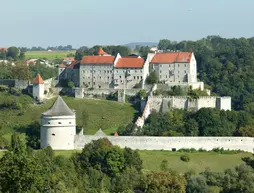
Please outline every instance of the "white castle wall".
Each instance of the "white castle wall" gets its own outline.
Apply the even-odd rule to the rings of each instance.
[[[40,140],[41,138],[41,148],[48,147],[46,146],[50,146],[55,150],[70,150],[74,149],[74,137],[76,134],[76,121],[75,116],[53,116],[47,117],[49,116],[43,116],[41,119]]]
[[[144,150],[171,150],[176,149],[176,150],[184,148],[192,148],[199,149],[201,148],[207,150],[211,150],[214,148],[222,148],[232,150],[240,150],[254,153],[253,152],[254,148],[254,138],[248,137],[148,137],[144,136],[140,137],[136,136],[106,136],[112,144],[120,146],[121,148],[128,147],[133,149]],[[75,135],[75,149],[82,149],[85,145],[89,143],[93,140],[104,138],[100,136],[81,136]]]

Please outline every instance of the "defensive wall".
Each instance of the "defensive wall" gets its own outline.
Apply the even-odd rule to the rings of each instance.
[[[10,79],[0,79],[0,85],[4,85],[9,87],[13,87],[21,89],[26,89],[28,87],[29,83],[29,81],[28,80],[24,80]]]
[[[109,95],[111,93],[117,92],[118,90],[123,91],[123,89],[91,89],[79,88],[75,88],[75,98],[84,98],[85,96],[89,97],[93,97],[95,95]],[[125,92],[125,94],[130,96],[134,96],[138,93],[140,89],[126,89]]]
[[[158,137],[136,136],[102,136],[90,135],[92,136],[86,135],[76,135],[75,138],[74,145],[75,149],[82,149],[85,145],[89,143],[93,140],[97,140],[101,138],[107,138],[113,145],[117,145],[122,148],[127,147],[134,149],[143,150],[178,150],[184,148],[188,148],[211,150],[214,148],[220,148],[232,150],[240,150],[253,153],[254,147],[254,138],[250,137]]]

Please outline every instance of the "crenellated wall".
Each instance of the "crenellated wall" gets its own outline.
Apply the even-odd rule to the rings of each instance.
[[[214,148],[222,148],[232,150],[240,150],[249,152],[253,153],[254,145],[254,138],[248,137],[158,137],[136,136],[105,136],[113,145],[117,145],[122,148],[127,147],[134,149],[143,150],[171,150],[176,149],[176,150],[184,148],[192,148],[199,149],[201,148],[207,150],[211,150]],[[89,143],[93,140],[96,140],[105,137],[99,136],[85,136],[76,135],[74,145],[76,149],[82,149],[85,145]]]

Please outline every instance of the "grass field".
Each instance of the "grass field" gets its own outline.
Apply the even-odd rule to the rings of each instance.
[[[133,121],[136,112],[131,104],[124,104],[112,101],[101,100],[87,99],[77,99],[69,97],[63,97],[68,106],[76,111],[76,117],[77,125],[81,125],[81,112],[86,111],[88,115],[88,123],[84,130],[84,134],[95,134],[97,130],[101,128],[103,130],[108,134],[110,134],[116,130],[119,126],[128,124],[128,123]],[[41,113],[49,109],[54,102],[55,98],[47,101],[46,104],[40,105],[32,104],[28,96],[23,95],[15,98],[21,103],[26,103],[23,101],[30,101],[30,103],[25,109],[23,115],[19,115],[20,111],[11,109],[0,110],[0,129],[1,131],[7,139],[10,139],[11,134],[16,131],[21,133],[25,132],[26,126],[30,124],[34,121],[39,121],[40,119]],[[14,95],[10,97],[15,97]]]
[[[75,54],[75,51],[50,51],[52,52],[46,51],[29,51],[25,53],[26,59],[33,59],[42,58],[46,58],[50,60],[58,58],[62,58],[67,57],[67,54],[71,54],[69,53]]]
[[[141,157],[143,161],[144,172],[149,171],[160,170],[160,164],[163,159],[167,160],[170,168],[178,172],[183,173],[190,171],[194,171],[195,173],[199,173],[203,171],[207,168],[210,168],[214,172],[221,172],[227,169],[232,168],[244,162],[240,159],[243,157],[248,157],[248,156],[252,157],[251,153],[226,154],[222,154],[214,152],[203,152],[187,153],[190,157],[190,162],[184,162],[180,160],[180,156],[185,154],[181,152],[161,151],[151,151],[145,150],[147,151],[139,151]],[[55,155],[61,155],[65,156],[70,157],[73,152],[80,152],[78,151],[55,151]]]
[[[160,164],[163,159],[168,161],[169,168],[180,173],[183,173],[191,171],[197,174],[203,171],[207,168],[214,172],[221,172],[227,169],[233,168],[238,165],[244,163],[241,159],[243,157],[252,157],[251,153],[226,154],[221,154],[214,152],[202,152],[188,153],[190,157],[190,162],[184,162],[180,160],[180,156],[185,154],[181,152],[161,151],[145,151],[139,151],[141,157],[143,161],[144,171],[145,172],[151,171],[160,170]],[[59,155],[69,157],[75,152],[80,152],[80,150],[73,151],[55,151],[55,155]],[[0,151],[0,158],[1,158],[5,151]]]

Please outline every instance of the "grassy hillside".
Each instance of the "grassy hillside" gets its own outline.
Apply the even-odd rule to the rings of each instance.
[[[88,116],[87,126],[83,129],[86,134],[93,134],[100,128],[104,130],[108,134],[115,131],[119,126],[127,124],[133,120],[135,113],[135,109],[129,104],[122,104],[117,102],[111,101],[98,100],[90,99],[78,99],[66,97],[63,97],[68,106],[76,111],[77,119],[77,125],[82,125],[81,118],[81,113],[85,111]],[[49,109],[54,102],[55,98],[47,101],[45,104],[41,105],[33,104],[32,99],[28,96],[24,95],[18,96],[10,95],[4,92],[0,92],[0,103],[3,101],[14,101],[22,106],[22,110],[18,109],[6,109],[2,108],[0,111],[0,132],[4,134],[8,139],[12,132],[25,132],[26,126],[30,124],[34,121],[39,121],[40,119],[41,113]]]
[[[139,151],[140,154],[143,161],[144,172],[149,171],[160,170],[160,164],[163,159],[167,160],[170,168],[178,172],[183,173],[190,171],[197,173],[204,171],[206,168],[210,168],[214,172],[220,172],[226,169],[232,168],[240,164],[244,163],[240,158],[249,156],[252,157],[251,153],[226,154],[221,154],[214,152],[202,152],[188,153],[190,156],[190,162],[184,162],[180,160],[180,156],[184,154],[180,152],[162,151],[151,151],[145,150],[147,151]],[[75,152],[81,152],[76,150],[74,151],[55,151],[55,154],[64,156],[69,157]],[[0,156],[1,158],[4,152],[0,150]]]
[[[248,157],[248,156],[252,157],[251,153],[226,154],[222,154],[214,152],[201,152],[187,153],[190,157],[190,162],[184,162],[180,160],[180,156],[185,154],[181,152],[161,151],[151,151],[145,150],[147,151],[139,151],[141,157],[143,161],[144,171],[149,171],[160,170],[160,165],[162,160],[167,160],[170,168],[181,173],[192,171],[196,173],[202,172],[207,168],[211,168],[211,171],[218,172],[224,171],[226,169],[232,168],[244,162],[240,159],[243,157]],[[78,152],[77,150],[75,151],[55,151],[56,155],[61,155],[69,157],[74,152]]]
[[[29,51],[25,53],[25,55],[27,59],[32,58],[42,58],[53,59],[67,57],[67,54],[71,54],[69,53],[75,54],[75,51],[50,51],[52,52],[46,51]]]

